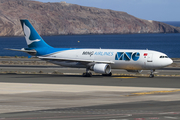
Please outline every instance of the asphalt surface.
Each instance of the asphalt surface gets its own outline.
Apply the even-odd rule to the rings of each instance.
[[[1,94],[0,105],[0,110],[2,109],[11,111],[13,108],[16,112],[10,112],[0,113],[0,119],[7,120],[28,120],[26,119],[35,120],[81,120],[79,119],[86,120],[139,120],[147,120],[156,119],[165,120],[180,119],[180,100],[178,96],[180,96],[180,92],[173,92],[153,94],[141,95],[131,95],[132,92],[126,92],[127,90],[123,92],[88,92],[71,94],[69,93],[64,93],[63,95],[57,92],[41,92],[13,94]],[[85,78],[79,75],[44,75],[14,74],[0,74],[1,78],[0,83],[10,83],[14,84],[23,83],[28,85],[35,84],[47,84],[47,86],[54,85],[84,85],[109,87],[125,87],[123,86],[142,88],[140,87],[151,88],[161,88],[165,89],[171,88],[176,89],[180,89],[180,78],[176,77],[158,77],[154,78],[138,77],[120,77],[122,76],[105,77],[97,75],[90,78],[85,77]],[[77,105],[71,106],[73,102]],[[88,104],[93,103],[92,106]],[[176,97],[176,99],[172,98]],[[114,103],[111,101],[115,101]]]
[[[0,74],[1,77],[0,82],[13,83],[28,83],[47,84],[61,84],[80,85],[89,85],[108,86],[122,86],[141,87],[148,87],[167,88],[180,88],[180,78],[178,77],[157,77],[153,78],[143,77],[126,77],[116,76],[108,77],[104,77],[100,75],[95,75],[92,77],[83,77],[80,75],[50,75],[42,74],[37,75],[21,74]]]
[[[95,119],[96,120],[150,120],[154,119],[163,120],[175,120],[173,119],[179,120],[180,118],[180,114],[179,110],[180,106],[180,102],[179,101],[167,102],[147,101],[145,102],[137,102],[125,104],[114,104],[98,106],[84,107],[75,108],[61,109],[54,109],[35,111],[25,112],[21,113],[1,114],[1,119],[10,120],[25,120],[29,119],[38,120],[91,120]]]
[[[80,73],[84,72],[84,69],[65,68],[61,68],[54,66],[11,66],[1,66],[1,71],[11,70],[14,71],[41,71],[45,72],[56,71],[68,74],[17,74],[13,73],[5,74],[0,73],[0,119],[7,120],[87,120],[150,120],[154,119],[163,120],[180,120],[180,77],[161,77],[149,78],[146,76],[142,77],[138,77],[115,75],[111,77],[107,77],[99,75],[95,75],[92,77],[83,77],[72,73]],[[174,74],[180,74],[180,68],[164,68],[166,69],[156,70],[157,74],[171,75]],[[114,70],[113,73],[127,73],[125,70]],[[143,74],[148,74],[150,71],[144,71]]]

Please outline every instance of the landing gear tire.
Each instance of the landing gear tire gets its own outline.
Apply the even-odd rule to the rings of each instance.
[[[88,74],[87,72],[87,77],[92,77],[92,73],[90,71]]]
[[[149,78],[154,78],[154,74],[150,74]]]
[[[112,76],[112,72],[108,73],[110,74],[102,74],[102,76]]]
[[[83,77],[92,77],[92,73],[90,72],[85,72],[87,73],[83,73]]]
[[[85,77],[86,75],[86,73],[82,73],[84,74],[81,76]]]
[[[149,78],[154,78],[154,74],[155,70],[156,69],[151,70],[151,75],[150,73]]]

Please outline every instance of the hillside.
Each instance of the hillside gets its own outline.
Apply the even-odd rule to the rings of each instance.
[[[42,35],[49,35],[72,34],[109,34],[140,33],[180,33],[180,28],[168,25],[164,23],[148,20],[150,21],[137,18],[124,12],[115,11],[106,9],[102,9],[90,7],[86,7],[73,4],[69,4],[64,2],[58,3],[43,3],[35,1],[23,0],[0,0],[0,36],[18,36],[23,35],[19,20],[20,19],[29,19],[38,32]]]

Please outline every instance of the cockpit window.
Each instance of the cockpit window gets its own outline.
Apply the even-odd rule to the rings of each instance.
[[[160,58],[163,58],[165,56],[160,56]]]
[[[160,56],[160,58],[168,58],[168,56]]]

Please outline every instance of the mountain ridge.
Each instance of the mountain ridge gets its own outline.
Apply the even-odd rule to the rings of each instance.
[[[93,7],[86,7],[74,4],[70,4],[65,2],[55,3],[44,3],[36,1],[26,0],[0,0],[0,36],[20,36],[24,35],[19,21],[21,19],[28,19],[36,29],[40,35],[57,35],[80,34],[118,34],[141,33],[180,33],[180,28],[156,21],[140,19],[128,14],[125,12],[115,11],[107,9],[101,9]]]

